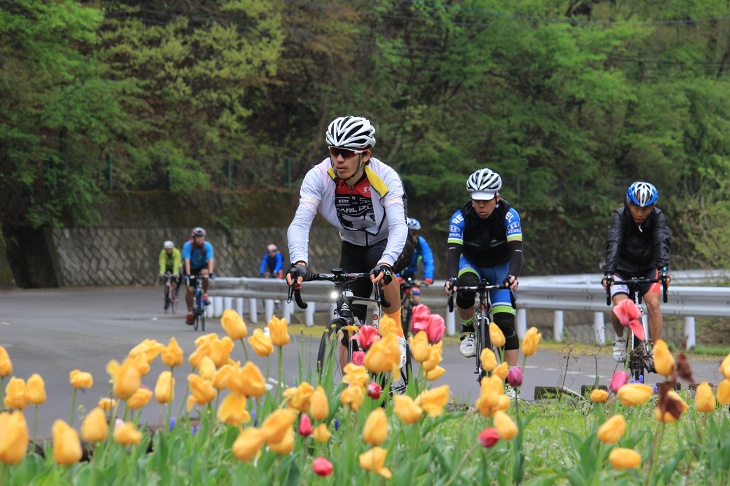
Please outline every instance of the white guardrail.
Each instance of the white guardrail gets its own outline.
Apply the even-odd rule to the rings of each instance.
[[[528,309],[554,310],[554,339],[560,342],[563,338],[564,311],[590,311],[594,313],[594,328],[597,343],[605,343],[605,317],[610,309],[606,304],[606,293],[600,284],[601,274],[576,275],[544,276],[521,277],[517,297],[516,327],[519,337],[523,337],[526,331]],[[331,315],[335,308],[335,303],[332,293],[334,286],[331,282],[307,282],[302,289],[302,298],[308,305],[308,309],[300,310],[294,302],[286,303],[288,288],[285,281],[276,279],[218,277],[208,290],[213,302],[206,313],[209,317],[219,317],[225,309],[235,309],[243,317],[246,313],[251,322],[259,322],[257,302],[263,299],[265,322],[269,321],[278,306],[289,323],[293,312],[304,312],[306,325],[313,325],[315,311],[327,310]],[[722,270],[706,271],[672,271],[672,284],[668,290],[668,303],[662,303],[662,313],[684,316],[687,347],[696,345],[695,316],[713,316],[730,317],[730,287],[697,286],[730,281],[730,271]],[[444,281],[437,281],[429,287],[421,286],[421,302],[429,306],[431,311],[444,316],[448,335],[455,335],[455,314],[446,310],[446,297],[443,292]],[[248,313],[244,312],[246,302]]]

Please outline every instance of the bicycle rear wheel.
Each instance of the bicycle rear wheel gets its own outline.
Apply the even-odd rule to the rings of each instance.
[[[481,359],[481,354],[484,349],[491,349],[491,342],[489,332],[489,321],[486,315],[479,315],[476,321],[476,340],[475,344],[476,352],[476,370],[478,384],[488,373],[482,368]]]
[[[175,294],[175,286],[174,282],[170,282],[168,289],[168,293],[169,307],[173,315],[176,313],[176,307],[178,302],[178,298]]]
[[[629,357],[629,373],[630,379],[637,383],[644,382],[644,376],[645,350],[644,343],[632,333],[631,337]]]
[[[405,298],[403,303],[401,307],[401,323],[404,336],[406,339],[409,337],[409,333],[411,324],[412,314],[412,304],[409,298]]]

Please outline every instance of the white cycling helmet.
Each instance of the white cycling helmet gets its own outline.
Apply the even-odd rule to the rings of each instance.
[[[408,228],[412,230],[419,231],[421,228],[420,222],[414,218],[408,218],[407,220],[407,224]]]
[[[487,168],[484,168],[477,171],[470,175],[467,181],[466,187],[471,194],[472,199],[477,200],[492,200],[498,193],[502,185],[501,177],[495,172]]]
[[[163,248],[166,249],[171,249],[175,246],[173,242],[169,240],[168,240],[163,243]]]
[[[358,150],[372,148],[376,142],[374,135],[376,130],[367,118],[348,115],[344,117],[340,117],[331,122],[326,133],[326,142],[328,146]]]
[[[276,252],[278,249],[276,245],[272,243],[272,244],[267,245],[267,251],[270,252]]]
[[[646,207],[655,204],[658,198],[658,191],[652,183],[636,181],[630,186],[627,192],[628,201],[639,207]]]

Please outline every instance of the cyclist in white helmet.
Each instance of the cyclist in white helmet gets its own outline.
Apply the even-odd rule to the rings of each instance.
[[[260,267],[259,276],[266,278],[276,278],[280,279],[283,278],[283,257],[275,244],[272,243],[267,245],[267,252],[263,257]]]
[[[169,272],[174,275],[176,282],[176,296],[179,291],[180,279],[182,272],[182,259],[180,250],[176,248],[174,244],[171,240],[168,240],[163,243],[163,248],[160,253],[158,258],[159,266],[159,277],[163,279],[165,273]]]
[[[287,277],[288,283],[299,289],[310,263],[308,251],[309,233],[312,222],[318,212],[340,232],[342,243],[340,267],[349,272],[371,272],[370,282],[357,281],[352,287],[354,295],[368,297],[372,291],[372,283],[383,283],[384,296],[391,306],[382,308],[385,313],[400,323],[400,287],[394,274],[404,269],[411,260],[414,248],[409,239],[405,213],[405,193],[402,182],[396,171],[372,155],[372,149],[375,144],[375,129],[368,119],[357,116],[338,117],[330,123],[325,136],[330,155],[310,170],[302,183],[298,208],[288,231],[288,242],[292,265]],[[365,306],[352,306],[355,313],[363,322],[365,318]]]
[[[650,279],[665,278],[668,286],[672,278],[667,273],[671,244],[671,232],[667,224],[664,214],[656,205],[659,193],[652,183],[638,181],[633,183],[628,190],[622,207],[616,209],[606,235],[606,256],[604,264],[605,277],[601,280],[604,288],[611,286],[612,303],[615,307],[621,301],[629,298],[629,286],[612,284],[614,280],[627,280],[637,276]],[[660,306],[661,283],[641,284],[639,289],[648,312],[649,324],[649,339],[655,341],[661,338],[663,323]],[[621,362],[626,360],[626,338],[618,317],[612,311],[611,318],[616,335],[613,352],[615,360]]]
[[[446,294],[453,287],[477,285],[482,279],[486,279],[492,284],[507,284],[511,289],[491,291],[490,296],[494,322],[500,327],[506,339],[504,357],[509,366],[517,365],[519,350],[519,342],[515,327],[515,310],[512,306],[510,292],[516,290],[523,261],[523,248],[520,215],[499,193],[502,186],[501,176],[486,167],[471,174],[466,185],[472,199],[454,213],[451,219],[447,247],[447,282],[445,288]],[[470,357],[475,355],[474,335],[475,293],[457,293],[456,304],[462,327],[460,351],[463,356]]]

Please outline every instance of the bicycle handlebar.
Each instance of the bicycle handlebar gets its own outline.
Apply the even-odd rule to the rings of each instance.
[[[360,279],[370,279],[370,273],[347,273],[338,269],[333,269],[333,273],[311,274],[306,274],[303,279],[304,282],[311,281],[329,281],[338,284],[348,283]],[[289,287],[287,303],[291,301],[293,295],[298,306],[305,310],[308,306],[301,298],[301,293],[300,289],[294,290],[293,285]],[[384,299],[379,283],[375,288],[375,301],[379,301],[382,306],[390,307],[390,302]]]
[[[456,292],[451,287],[447,301],[447,305],[449,312],[453,312],[454,305],[453,304],[453,298],[455,293],[472,291],[478,292],[481,294],[483,292],[487,292],[491,290],[501,290],[510,289],[510,299],[512,307],[516,308],[516,301],[514,292],[511,290],[509,286],[503,284],[495,285],[489,284],[486,282],[480,282],[478,285],[457,287]]]
[[[611,305],[611,285],[625,285],[628,286],[631,292],[635,291],[635,287],[643,283],[662,283],[662,290],[663,302],[667,304],[668,298],[668,293],[667,280],[666,276],[660,276],[659,278],[653,279],[649,279],[642,277],[638,277],[627,280],[617,280],[606,286],[606,293],[607,305]]]

